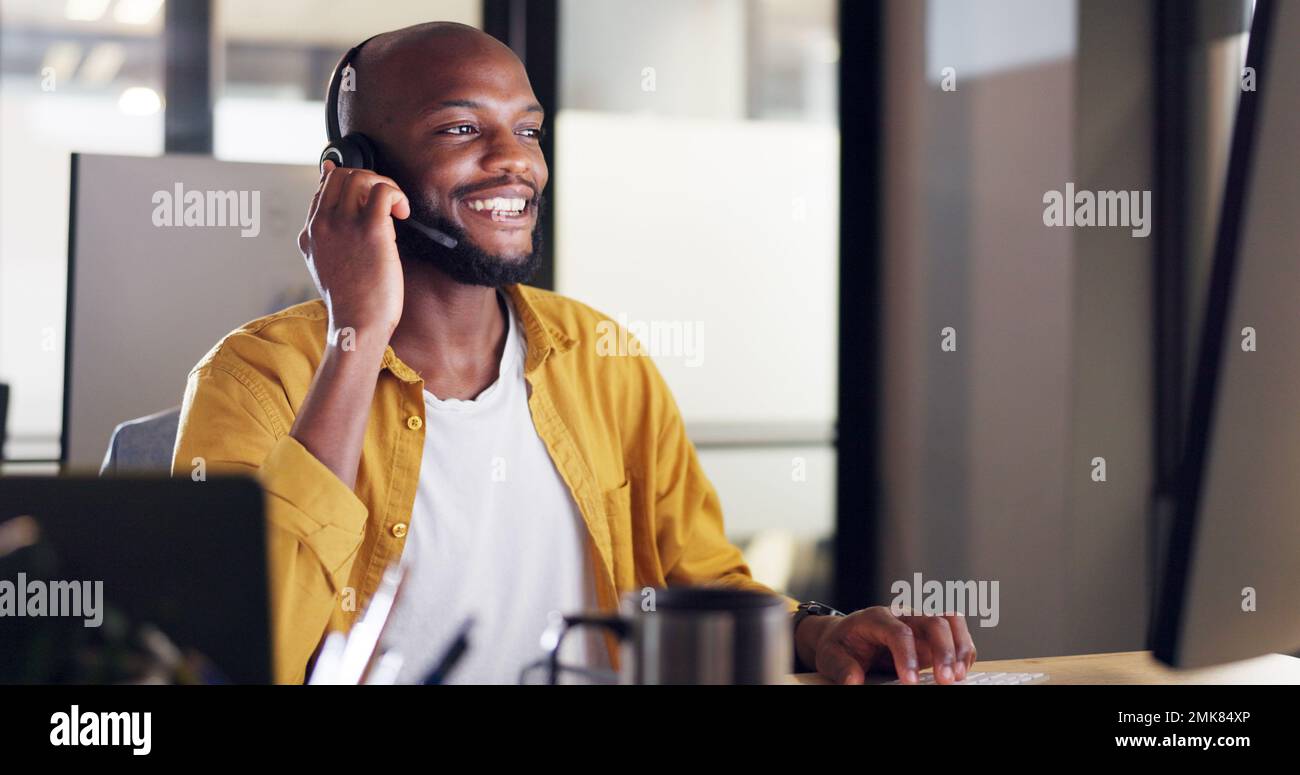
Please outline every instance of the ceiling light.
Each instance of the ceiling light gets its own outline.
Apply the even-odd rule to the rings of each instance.
[[[67,0],[65,8],[65,14],[68,19],[79,21],[96,21],[102,18],[109,4],[109,0]]]
[[[164,0],[118,0],[114,13],[114,18],[119,22],[136,25],[148,24],[158,12]]]
[[[119,108],[124,114],[134,116],[145,116],[157,113],[162,107],[161,97],[153,89],[146,87],[130,87],[124,91],[119,99]]]

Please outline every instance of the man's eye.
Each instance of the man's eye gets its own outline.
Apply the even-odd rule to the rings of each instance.
[[[476,128],[472,125],[464,124],[466,125],[457,125],[443,130],[443,133],[454,135],[463,135],[470,134],[476,131]]]
[[[540,139],[545,136],[545,129],[540,127],[536,128],[526,128],[519,130],[519,134],[534,139]]]

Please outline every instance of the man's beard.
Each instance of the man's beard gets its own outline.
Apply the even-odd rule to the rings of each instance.
[[[537,219],[532,232],[531,250],[526,256],[508,257],[491,254],[474,244],[465,231],[438,214],[427,202],[408,197],[411,208],[411,218],[445,233],[458,242],[455,248],[446,248],[401,220],[394,219],[397,247],[402,260],[428,263],[458,283],[499,288],[512,284],[527,282],[537,271],[541,263],[543,239],[541,216],[545,202],[544,196],[539,194],[536,201]]]

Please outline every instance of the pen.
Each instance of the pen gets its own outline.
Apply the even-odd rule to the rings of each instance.
[[[473,624],[473,619],[469,618],[465,622],[436,666],[428,675],[423,682],[424,685],[438,685],[443,684],[447,676],[460,660],[468,648],[468,633]]]

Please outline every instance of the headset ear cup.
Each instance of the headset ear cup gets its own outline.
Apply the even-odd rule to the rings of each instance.
[[[344,142],[350,143],[352,147],[351,152],[357,163],[347,165],[359,169],[376,170],[377,156],[374,146],[365,134],[351,133],[344,138]]]
[[[335,142],[330,143],[324,150],[321,155],[319,164],[323,165],[324,161],[329,160],[334,162],[336,166],[360,169],[374,170],[375,156],[374,147],[365,135],[357,133],[352,133]]]

